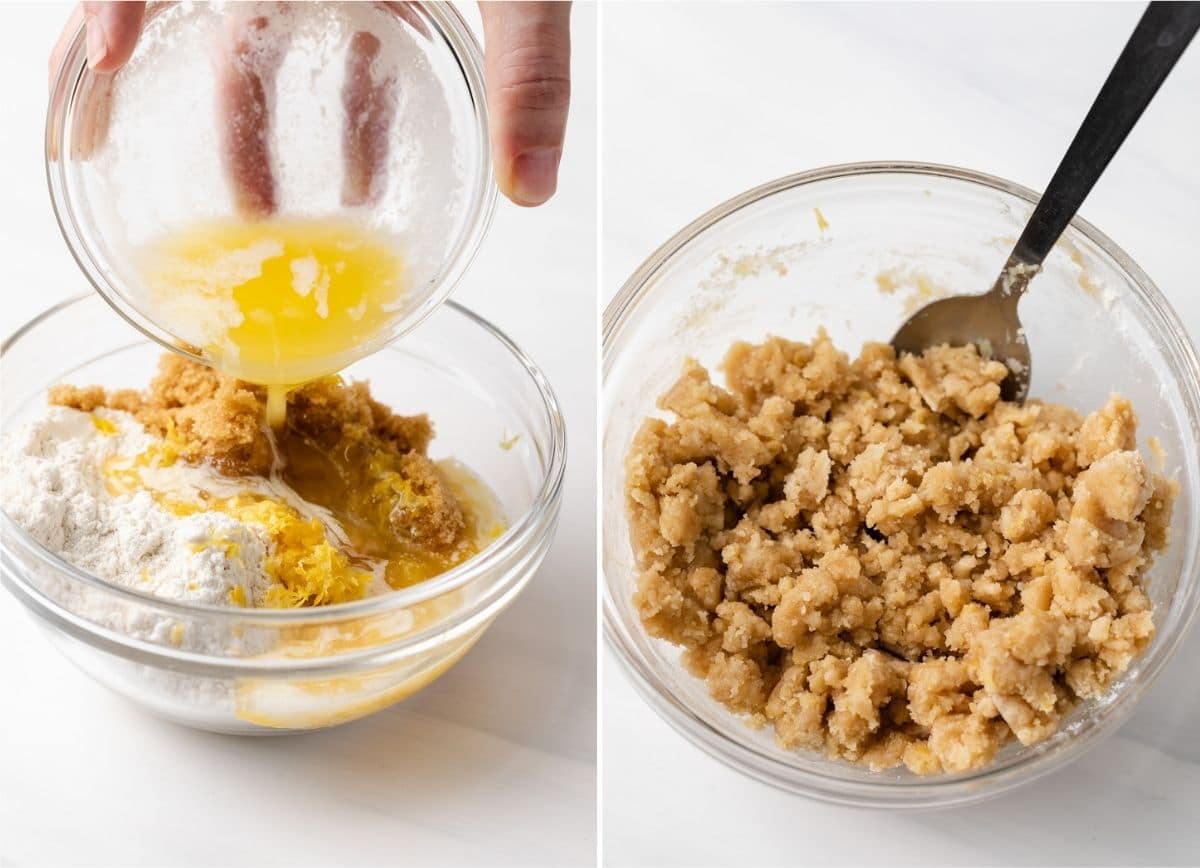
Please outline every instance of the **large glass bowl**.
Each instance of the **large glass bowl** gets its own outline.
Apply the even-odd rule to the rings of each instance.
[[[46,171],[52,203],[66,243],[89,281],[119,313],[158,342],[197,358],[210,335],[186,311],[163,310],[141,265],[145,251],[163,237],[196,225],[235,219],[240,209],[222,157],[228,152],[219,118],[240,116],[220,102],[230,41],[245,39],[273,57],[276,70],[261,82],[271,117],[265,136],[278,219],[361,224],[394,248],[404,263],[404,292],[377,333],[335,355],[314,360],[315,370],[293,371],[298,381],[339,369],[412,330],[437,307],[463,276],[486,234],[497,197],[490,164],[481,49],[464,20],[448,2],[258,4],[222,3],[152,3],[130,63],[114,74],[96,74],[86,68],[85,31],[82,20],[53,78],[46,127]],[[390,115],[380,171],[366,201],[348,197],[343,185],[353,176],[346,155],[355,125]],[[374,40],[377,48],[369,67],[374,81],[392,83],[374,99],[379,115],[370,115],[346,95],[356,53],[350,48],[361,35]],[[256,37],[248,21],[267,21],[263,37]]]
[[[784,789],[832,802],[883,807],[933,807],[977,801],[1026,783],[1075,759],[1120,725],[1178,647],[1200,603],[1200,363],[1180,323],[1154,284],[1112,241],[1081,219],[1074,220],[1020,306],[1032,353],[1032,395],[1088,410],[1101,406],[1111,391],[1125,394],[1139,413],[1141,446],[1157,436],[1165,453],[1165,472],[1180,482],[1169,547],[1147,573],[1157,629],[1155,639],[1103,699],[1080,705],[1055,736],[1030,748],[1010,743],[987,768],[965,774],[919,777],[900,769],[876,774],[854,765],[777,747],[769,729],[755,732],[709,697],[704,682],[689,675],[678,662],[678,649],[645,633],[631,601],[635,577],[623,496],[623,461],[633,434],[662,392],[674,381],[687,354],[712,367],[734,340],[758,341],[771,334],[806,341],[823,325],[839,347],[853,355],[864,340],[887,341],[910,311],[938,294],[980,292],[991,286],[1037,198],[1032,191],[993,177],[948,167],[896,163],[864,163],[827,168],[779,179],[724,203],[689,225],[647,259],[608,306],[603,323],[603,618],[607,641],[643,696],[678,731],[733,768]]]
[[[436,427],[430,457],[453,457],[471,468],[497,496],[507,518],[507,531],[477,556],[425,583],[353,603],[298,610],[246,609],[196,605],[152,596],[110,583],[76,568],[38,544],[6,514],[0,511],[0,579],[71,661],[104,684],[159,715],[199,728],[232,733],[257,733],[312,729],[355,719],[397,702],[435,679],[457,661],[525,587],[548,551],[559,511],[565,462],[565,430],[555,397],[541,372],[499,330],[460,306],[449,302],[433,314],[419,331],[348,368],[345,377],[370,380],[372,395],[400,412],[428,412]],[[141,388],[150,378],[162,349],[109,313],[100,297],[90,293],[52,308],[23,327],[0,349],[0,427],[7,431],[44,407],[46,387],[59,382]]]

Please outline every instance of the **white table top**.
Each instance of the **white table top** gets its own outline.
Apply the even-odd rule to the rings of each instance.
[[[0,706],[0,865],[37,864],[587,864],[595,855],[595,590],[589,565],[594,562],[595,192],[595,11],[584,7],[575,12],[575,98],[558,197],[546,208],[525,211],[502,201],[484,248],[455,297],[498,324],[543,367],[563,404],[569,427],[569,469],[559,533],[544,566],[525,592],[459,665],[421,694],[372,718],[324,733],[273,739],[241,739],[200,733],[151,718],[92,682],[59,656],[9,595],[0,593],[0,659],[6,699]],[[46,57],[71,4],[4,6],[0,42],[2,198],[0,244],[5,270],[0,330],[4,335],[51,303],[86,288],[54,224],[41,167]]]
[[[996,174],[1036,188],[1045,184],[1140,13],[1140,6],[1075,4],[779,5],[611,5],[602,10],[603,291],[607,298],[655,247],[696,216],[736,193],[773,178],[826,164],[875,159],[910,159],[955,164]],[[904,815],[831,807],[781,793],[725,768],[677,735],[638,697],[611,651],[602,659],[602,831],[606,863],[614,865],[941,864],[1195,864],[1200,857],[1200,703],[1194,668],[1200,664],[1200,631],[1196,629],[1120,734],[1067,769],[993,802],[950,812]],[[1145,267],[1179,312],[1195,341],[1200,339],[1200,293],[1195,252],[1200,223],[1200,111],[1200,47],[1193,45],[1081,212]]]

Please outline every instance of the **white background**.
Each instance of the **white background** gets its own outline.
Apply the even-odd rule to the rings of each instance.
[[[243,739],[200,733],[150,718],[77,672],[55,652],[10,595],[0,595],[0,865],[49,864],[578,864],[595,860],[594,428],[595,326],[595,9],[579,8],[575,13],[574,100],[559,195],[546,208],[523,211],[503,200],[483,250],[455,297],[498,324],[548,373],[568,419],[570,460],[560,529],[550,556],[527,590],[458,666],[419,695],[370,719],[326,732],[285,738]],[[47,56],[70,4],[3,5],[0,14],[0,333],[5,335],[52,303],[86,288],[58,233],[45,189],[42,150]]]
[[[858,160],[910,159],[962,165],[1038,188],[1046,183],[1139,15],[1141,6],[1075,4],[611,5],[602,8],[603,289],[606,299],[652,250],[705,210],[754,185],[799,170]],[[728,770],[674,733],[635,693],[611,652],[604,652],[602,680],[603,832],[606,862],[614,865],[939,864],[1196,864],[1200,859],[1200,630],[1196,630],[1121,733],[1069,768],[1001,799],[968,809],[912,815],[835,808],[786,795]],[[1192,46],[1081,212],[1141,264],[1174,305],[1194,339],[1200,338],[1200,44]]]

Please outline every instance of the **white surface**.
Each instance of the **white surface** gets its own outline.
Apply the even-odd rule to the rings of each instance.
[[[274,739],[240,739],[200,733],[149,718],[77,672],[53,650],[9,595],[0,593],[0,676],[6,684],[0,706],[0,864],[580,864],[595,860],[594,543],[595,10],[583,7],[575,12],[574,102],[559,194],[550,206],[530,212],[502,202],[484,249],[455,297],[498,324],[546,370],[568,419],[570,460],[561,526],[550,556],[527,590],[458,666],[415,698],[362,722],[322,733]],[[70,5],[27,4],[0,9],[0,112],[0,256],[4,263],[0,332],[5,334],[53,302],[86,289],[53,221],[42,172],[42,140],[46,57]]]
[[[772,178],[827,164],[872,159],[910,159],[956,164],[1006,177],[1035,188],[1045,184],[1139,15],[1141,6],[1073,4],[783,5],[611,5],[602,9],[603,290],[608,297],[653,249],[702,212],[735,194]],[[831,807],[787,795],[728,770],[677,735],[637,695],[611,652],[604,652],[602,679],[603,844],[607,865],[934,864],[1195,864],[1200,857],[1200,697],[1195,680],[1200,658],[1200,630],[1194,629],[1177,656],[1120,734],[1069,768],[999,800],[956,811],[906,815]],[[1200,291],[1195,250],[1200,224],[1200,110],[1200,46],[1193,45],[1081,212],[1141,263],[1174,305],[1195,340],[1200,334]]]

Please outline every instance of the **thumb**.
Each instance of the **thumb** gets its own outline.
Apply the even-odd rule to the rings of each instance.
[[[86,46],[88,67],[95,72],[114,72],[126,63],[132,54],[139,36],[146,4],[142,2],[84,2],[82,6],[86,25]]]
[[[570,92],[570,43],[569,28],[570,2],[484,2],[480,4],[485,36],[485,67],[490,118],[490,136],[497,184],[505,195],[518,205],[531,206],[543,204],[554,194],[565,132]]]

